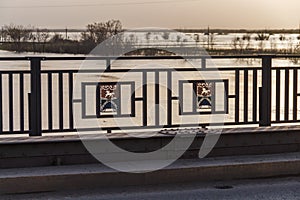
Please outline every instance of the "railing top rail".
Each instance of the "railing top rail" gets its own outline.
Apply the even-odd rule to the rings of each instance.
[[[27,61],[28,59],[29,58],[23,57],[0,57],[0,61]]]
[[[67,56],[63,57],[59,56],[59,57],[56,56],[52,57],[40,56],[12,57],[0,57],[1,62],[2,61],[23,60],[40,59],[45,61],[47,60],[51,61],[52,60],[147,60],[149,59],[154,60],[183,59],[210,59],[208,58],[217,59],[224,59],[245,58],[254,58],[258,59],[266,57],[275,58],[300,58],[300,54],[262,54],[246,55],[240,54],[242,55],[215,55],[211,56],[207,55],[193,56],[124,56],[120,57],[112,56]]]
[[[193,56],[124,56],[120,57],[112,56],[77,56],[55,57],[36,56],[18,57],[0,57],[0,61],[24,61],[34,59],[40,59],[44,61],[51,61],[56,60],[54,61],[65,60],[165,60],[174,59],[172,60],[181,59],[211,59],[209,58],[216,59],[226,59],[245,58],[245,59],[249,58],[258,59],[266,57],[273,58],[300,58],[300,54],[256,54],[252,55],[215,55],[211,56],[207,55]]]

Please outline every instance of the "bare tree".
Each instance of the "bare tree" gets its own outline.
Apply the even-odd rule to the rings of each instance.
[[[13,42],[15,48],[14,50],[19,52],[20,51],[22,50],[22,46],[21,43],[23,42],[27,42],[31,39],[32,35],[32,28],[28,27],[25,27],[21,25],[17,25],[11,24],[9,25],[5,25],[3,28],[4,33],[7,35],[9,41]]]
[[[272,38],[270,42],[270,46],[272,51],[273,51],[277,50],[277,46],[276,39],[274,38]]]
[[[36,32],[35,37],[38,43],[42,43],[42,50],[44,53],[45,49],[45,46],[47,41],[49,40],[50,36],[49,30],[45,29],[37,29]]]
[[[265,41],[269,40],[270,36],[270,34],[265,33],[261,32],[263,33],[257,33],[257,35],[255,39],[261,41]]]
[[[209,32],[209,29],[208,32],[203,35],[208,36],[202,40],[204,41],[202,42],[207,43],[207,49],[213,49],[213,48],[215,44],[215,38],[216,40],[215,35],[216,34]]]
[[[232,46],[234,50],[237,50],[239,45],[239,42],[240,38],[238,37],[234,37],[232,40]]]
[[[260,51],[263,51],[265,47],[266,43],[265,45],[265,41],[268,41],[270,37],[270,34],[263,32],[259,33],[256,34],[258,35],[254,38],[258,41],[259,41],[259,42],[258,46]]]
[[[200,42],[200,39],[199,34],[194,34],[194,39],[196,43]]]
[[[112,36],[122,32],[122,25],[120,21],[118,20],[110,20],[106,22],[95,23],[87,25],[87,29],[86,31],[82,33],[82,41],[85,42],[95,45],[100,43],[104,41]]]
[[[251,35],[249,34],[245,34],[242,39],[244,40],[242,41],[246,41],[246,43],[244,47],[246,50],[250,49],[251,43]]]
[[[236,36],[237,37],[234,37],[231,44],[234,50],[241,50],[239,51],[249,50],[249,49],[251,45],[251,39],[250,35],[245,35],[241,38]]]
[[[7,41],[7,34],[3,27],[2,27],[0,31],[0,35],[1,41]]]
[[[131,34],[127,37],[124,36],[124,34],[120,34],[119,37],[123,36],[122,41],[123,39],[122,43],[122,47],[125,49],[125,53],[130,52],[133,48],[134,50],[134,45],[135,47],[138,43],[138,38],[133,34]],[[121,43],[116,44],[118,45]]]
[[[37,42],[40,42],[38,43],[43,42],[41,43],[47,42],[47,41],[49,38],[50,37],[49,30],[45,29],[38,29],[40,28],[36,29],[36,33],[35,35]]]
[[[209,49],[213,49],[215,44],[215,34],[213,33],[212,32],[209,36],[208,40],[210,41],[208,43]]]
[[[168,40],[170,35],[170,32],[166,31],[164,33],[163,31],[162,37],[164,40]]]
[[[180,42],[182,38],[181,35],[177,35],[176,40],[178,44]]]

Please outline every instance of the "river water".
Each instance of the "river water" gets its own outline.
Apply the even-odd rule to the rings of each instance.
[[[147,31],[143,32],[137,31],[130,31],[130,30],[124,33],[124,37],[126,41],[133,41],[142,46],[146,46],[150,44],[154,41],[158,41],[162,44],[175,45],[195,45],[207,47],[208,43],[208,40],[210,40],[210,44],[214,48],[223,49],[227,49],[234,48],[236,40],[237,48],[245,48],[245,47],[257,49],[257,48],[272,49],[281,49],[290,50],[299,47],[300,37],[300,32],[297,34],[278,34],[256,33],[235,33],[221,34],[211,33],[209,37],[207,34],[201,33],[186,33],[185,36],[181,33],[179,38],[177,37],[179,32],[171,31],[166,39],[163,32],[155,32]],[[70,33],[61,32],[57,33],[50,33],[50,37],[54,37],[54,34],[59,34],[62,38],[67,39],[76,40],[80,40],[81,36],[81,32],[76,32]],[[257,38],[259,34],[264,35],[269,38],[264,40],[258,40]]]

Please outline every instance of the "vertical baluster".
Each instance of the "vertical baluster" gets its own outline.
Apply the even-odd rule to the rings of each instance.
[[[193,98],[192,100],[193,106],[192,104],[193,109],[192,107],[193,110],[192,111],[193,113],[197,113],[198,104],[197,93],[197,85],[198,83],[194,81],[192,85],[193,89],[192,92],[193,90],[192,97]]]
[[[281,86],[280,81],[281,83],[281,71],[280,69],[276,69],[276,121],[280,121],[280,107],[281,95],[280,97]]]
[[[244,73],[244,122],[248,122],[248,88],[249,90],[248,85],[248,70],[245,70]]]
[[[20,131],[23,132],[24,132],[24,74],[22,73],[20,73],[19,79],[20,97]]]
[[[284,117],[285,121],[288,121],[289,119],[289,71],[287,68],[285,71],[285,113]]]
[[[172,124],[172,71],[168,71],[167,74],[167,91],[168,89],[167,94],[167,122],[168,126],[171,126]]]
[[[293,74],[294,74],[293,81],[293,92],[294,90],[293,95],[293,120],[296,121],[297,119],[297,114],[298,108],[297,110],[298,105],[297,101],[298,85],[298,69],[294,69]]]
[[[235,70],[235,97],[236,95],[235,100],[235,122],[238,123],[239,121],[239,98],[240,88],[239,90],[240,86],[239,88],[240,75],[239,70]]]
[[[69,72],[69,128],[70,130],[74,129],[73,111],[73,102],[72,104],[73,96],[73,73],[71,72]],[[98,112],[97,113],[101,110],[100,109],[96,111]]]
[[[228,102],[229,98],[228,97],[229,93],[229,89],[228,80],[224,80],[224,91],[226,95],[225,94],[224,103],[224,109],[225,113],[229,113],[229,109]]]
[[[155,73],[155,126],[159,126],[160,115],[159,110],[160,97],[159,86],[159,73],[157,70]]]
[[[257,70],[253,70],[253,121],[256,122],[257,120]]]
[[[135,105],[136,105],[135,98],[136,94],[135,96],[135,89],[136,91],[135,87],[135,83],[132,83],[131,86],[132,90],[131,91],[132,96],[131,94],[131,115],[132,113],[131,117],[135,117],[136,116],[136,112]]]
[[[61,72],[57,73],[59,74],[59,128],[61,132],[63,129],[64,124],[63,123],[64,110],[63,101],[63,73]]]
[[[179,81],[179,115],[182,115],[183,113],[183,83]]]
[[[52,73],[50,72],[48,72],[48,127],[49,131],[52,131],[53,127],[53,114],[52,97]]]
[[[211,112],[213,115],[216,111],[216,94],[214,93],[211,97],[211,103],[212,101],[211,106]],[[216,90],[216,83],[214,82],[212,83],[212,87],[215,93]]]
[[[121,88],[121,84],[117,83],[116,85],[118,93],[117,106],[118,104],[117,109],[117,116],[120,116],[122,114],[121,109],[122,109],[121,106],[121,92],[122,94]]]
[[[12,133],[14,129],[14,115],[13,110],[14,112],[13,105],[13,96],[14,98],[13,91],[13,76],[12,72],[9,72],[9,132],[11,132]]]
[[[2,84],[2,73],[0,73],[0,133],[4,132],[3,131],[3,106],[2,103],[3,105],[2,95],[3,97]]]
[[[143,126],[147,126],[147,72],[144,71],[143,74]]]

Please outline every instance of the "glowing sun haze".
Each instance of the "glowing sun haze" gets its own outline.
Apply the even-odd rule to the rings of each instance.
[[[209,26],[216,28],[247,28],[251,29],[258,28],[297,28],[300,21],[300,0],[191,0],[92,0],[0,0],[0,26],[11,23],[51,28],[61,28],[65,27],[74,28],[84,28],[88,23],[105,21],[111,19],[119,19],[125,28],[154,27],[177,28],[203,28]]]

